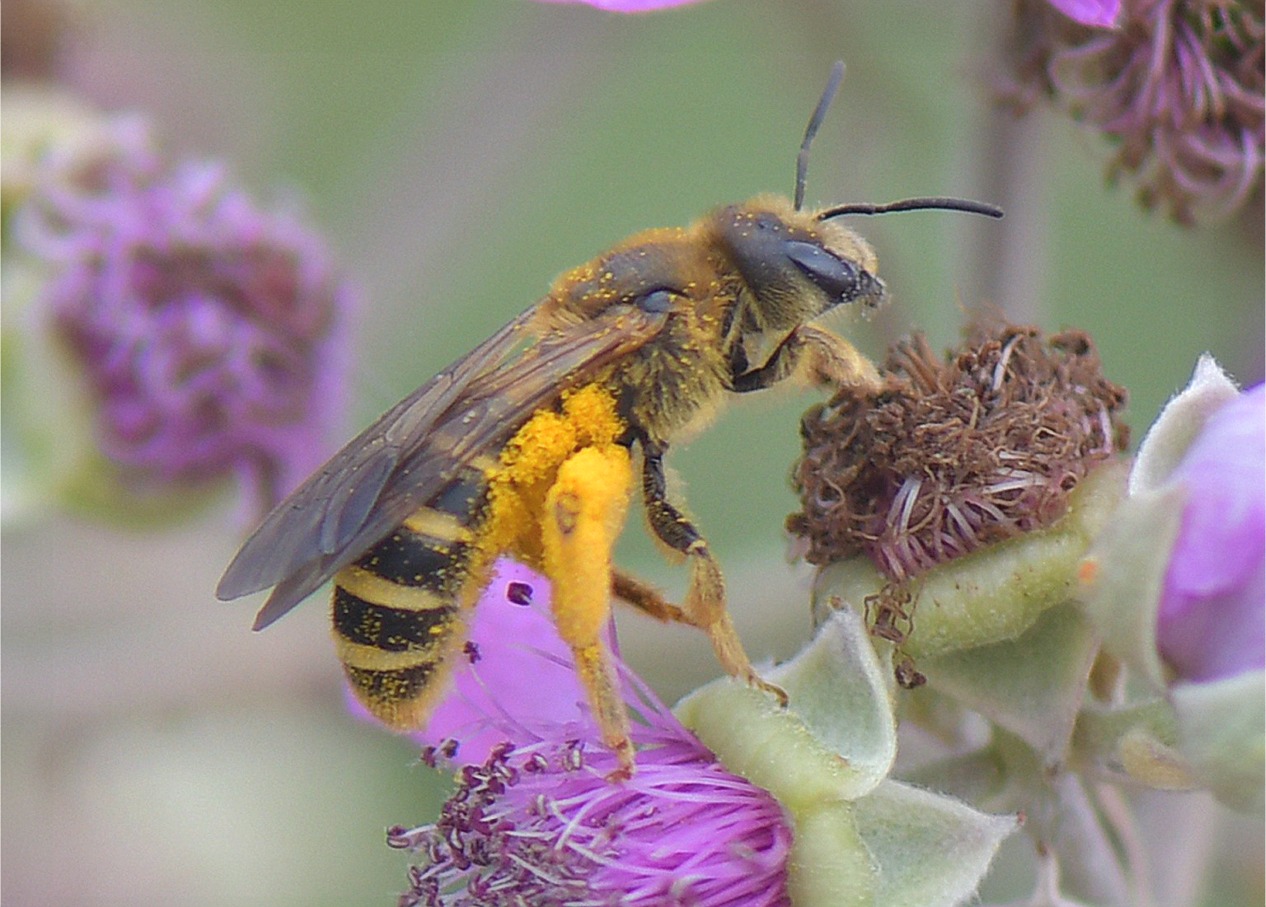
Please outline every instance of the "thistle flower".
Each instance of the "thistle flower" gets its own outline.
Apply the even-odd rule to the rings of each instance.
[[[1110,27],[1114,25],[1120,13],[1122,0],[1050,0],[1050,4],[1072,20],[1085,26]]]
[[[617,764],[600,745],[591,748],[578,741],[496,747],[482,766],[464,766],[437,823],[416,830],[390,829],[389,844],[426,854],[426,862],[410,870],[410,888],[400,904],[498,905],[503,904],[785,905],[787,860],[792,830],[773,796],[721,768],[709,752],[683,730],[664,723],[645,728],[638,742],[646,747],[633,780],[617,785],[604,780]]]
[[[1020,6],[1013,56],[1016,85],[1009,93],[1024,106],[1044,94],[1076,118],[1103,132],[1117,148],[1109,166],[1110,178],[1129,172],[1138,179],[1140,202],[1148,208],[1164,204],[1176,220],[1190,224],[1199,212],[1225,217],[1260,194],[1264,158],[1263,31],[1262,4],[1195,0],[1123,0],[1110,29],[1070,1],[1057,3],[1059,14],[1039,0],[1028,0]]]
[[[134,492],[150,492],[202,487],[225,474],[236,474],[252,488],[261,507],[270,505],[320,462],[343,409],[346,362],[344,313],[352,294],[330,269],[323,244],[291,214],[262,212],[216,163],[167,164],[156,151],[145,126],[137,119],[118,120],[91,152],[51,150],[15,223],[17,244],[41,263],[45,277],[25,320],[52,337],[94,405],[97,446]]]
[[[699,690],[678,706],[679,722],[623,664],[618,667],[638,749],[636,775],[618,783],[606,779],[619,762],[598,740],[598,731],[548,613],[549,583],[504,559],[473,617],[468,647],[453,672],[451,692],[424,733],[423,762],[459,765],[456,790],[433,825],[388,830],[389,844],[421,854],[402,905],[788,905],[822,907],[864,903],[954,905],[972,896],[1000,841],[1018,827],[1014,817],[983,815],[957,801],[886,780],[896,754],[896,726],[885,678],[859,620],[839,614],[798,657],[766,674],[793,696],[788,710],[742,682],[726,678]]]
[[[547,615],[548,584],[509,561],[504,561],[476,611],[465,656],[455,670],[454,689],[428,726],[423,759],[431,765],[444,758],[460,763],[456,789],[434,825],[388,831],[389,844],[422,854],[400,904],[490,905],[509,904],[784,905],[792,833],[786,813],[770,793],[725,769],[626,668],[621,670],[625,700],[634,711],[633,738],[638,748],[636,776],[617,785],[606,778],[618,767],[616,756],[602,744],[565,650]]]

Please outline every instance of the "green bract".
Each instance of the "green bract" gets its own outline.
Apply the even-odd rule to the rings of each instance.
[[[844,609],[826,620],[812,644],[791,662],[763,673],[789,693],[790,704],[785,710],[741,682],[725,678],[694,692],[677,706],[677,715],[731,769],[774,794],[793,818],[795,834],[788,885],[796,907],[876,904],[889,907],[961,904],[972,896],[1002,839],[1019,826],[1017,817],[985,815],[954,799],[887,779],[897,750],[890,674],[876,655],[860,616]]]
[[[913,628],[902,648],[914,658],[947,654],[1018,638],[1048,609],[1072,599],[1076,593],[1078,568],[1093,538],[1098,534],[1124,495],[1125,465],[1109,462],[1090,473],[1070,496],[1068,512],[1052,527],[999,543],[932,569],[907,584],[913,595]],[[815,615],[822,621],[836,599],[857,607],[884,588],[887,580],[863,557],[821,568],[815,586]]]

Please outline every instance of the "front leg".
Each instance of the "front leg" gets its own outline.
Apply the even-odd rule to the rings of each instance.
[[[849,385],[879,388],[880,380],[875,366],[848,341],[824,329],[806,324],[793,329],[777,347],[763,366],[731,376],[732,390],[743,393],[762,389],[782,381],[801,369],[806,369],[808,380],[817,385],[832,388]]]
[[[711,640],[719,662],[727,672],[775,695],[785,707],[788,698],[781,689],[762,680],[753,669],[726,607],[724,582],[719,566],[711,554],[705,541],[691,521],[667,499],[663,457],[665,447],[647,442],[643,439],[643,495],[649,523],[656,536],[671,549],[689,557],[691,566],[691,579],[683,607],[646,607],[638,594],[623,596],[631,603],[663,619],[683,620],[705,631]]]

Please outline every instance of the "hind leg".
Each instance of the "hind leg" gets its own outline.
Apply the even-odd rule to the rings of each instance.
[[[572,650],[580,679],[585,689],[604,742],[617,756],[620,768],[610,776],[614,780],[628,778],[635,772],[634,748],[630,738],[630,726],[613,663],[602,636],[609,620],[612,583],[611,550],[623,524],[630,495],[631,478],[628,451],[614,445],[582,449],[563,463],[545,499],[545,511],[542,517],[543,567],[553,586],[552,605],[553,617],[561,638]]]

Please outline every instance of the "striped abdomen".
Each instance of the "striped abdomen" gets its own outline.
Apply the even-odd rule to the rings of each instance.
[[[461,596],[471,572],[476,552],[474,541],[487,494],[487,482],[483,471],[469,466],[427,505],[414,512],[400,527],[335,576],[332,609],[333,632],[339,656],[352,687],[363,704],[380,720],[398,729],[417,729],[426,719],[435,698],[445,661],[464,640]]]

